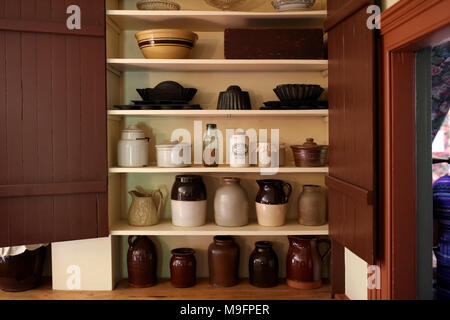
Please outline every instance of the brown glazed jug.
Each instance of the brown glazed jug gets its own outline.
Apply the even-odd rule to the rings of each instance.
[[[188,248],[179,248],[171,250],[172,257],[170,263],[171,282],[174,287],[181,288],[193,287],[196,283],[196,267],[195,250]]]
[[[255,249],[251,254],[249,260],[249,280],[251,284],[257,287],[267,288],[276,286],[278,283],[278,258],[275,252],[272,248],[273,244],[268,241],[259,241],[255,243]]]
[[[318,239],[313,236],[289,236],[289,248],[287,256],[286,267],[287,285],[297,289],[313,289],[321,287],[322,283],[321,277],[322,271],[322,261],[329,255],[331,246],[329,240],[325,239]],[[319,252],[318,244],[325,241],[328,245],[327,249],[321,256]]]
[[[130,286],[139,288],[148,287],[155,285],[157,281],[156,271],[157,265],[157,260],[156,251],[153,243],[147,236],[139,236],[133,241],[133,236],[129,236],[128,239],[129,247],[127,255],[128,277],[128,281]]]
[[[208,251],[209,275],[210,284],[217,287],[228,287],[236,285],[239,281],[239,277],[238,273],[239,267],[239,257],[240,251],[239,247],[235,242],[233,237],[229,236],[214,236],[214,242],[210,244]]]

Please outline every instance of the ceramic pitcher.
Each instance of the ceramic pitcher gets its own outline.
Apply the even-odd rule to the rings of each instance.
[[[132,202],[128,214],[129,220],[129,224],[135,226],[149,226],[154,225],[158,223],[160,219],[162,206],[164,199],[162,192],[158,188],[158,190],[148,192],[138,185],[135,190],[128,192],[132,197]]]

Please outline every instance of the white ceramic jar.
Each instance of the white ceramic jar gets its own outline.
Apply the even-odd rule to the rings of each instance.
[[[191,165],[191,145],[187,143],[175,141],[171,141],[160,145],[156,145],[157,157],[157,167],[164,167],[168,168],[173,167],[186,167]]]
[[[215,221],[217,225],[227,227],[238,227],[248,225],[249,215],[248,213],[249,209],[249,202],[247,194],[244,188],[240,184],[240,179],[231,177],[222,177],[223,185],[215,192],[214,205]]]
[[[231,136],[230,141],[230,167],[250,167],[249,158],[249,139],[247,135],[243,132],[236,132]]]
[[[121,138],[118,143],[118,166],[123,167],[141,167],[148,166],[148,143],[151,138],[145,137],[144,131],[132,125],[126,129],[121,131]]]

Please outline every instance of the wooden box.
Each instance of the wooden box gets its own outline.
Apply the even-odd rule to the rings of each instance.
[[[283,29],[261,28],[233,29],[225,29],[225,59],[324,59],[324,54],[323,33],[322,29]]]

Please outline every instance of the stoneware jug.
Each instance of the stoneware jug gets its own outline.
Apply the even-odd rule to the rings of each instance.
[[[156,271],[157,265],[157,259],[155,247],[152,241],[146,236],[137,236],[133,242],[133,236],[129,236],[128,239],[129,247],[127,255],[128,281],[130,286],[140,288],[153,286],[157,281]]]
[[[274,180],[268,179],[266,180],[258,180],[256,181],[259,186],[259,190],[256,197],[256,210],[258,223],[263,226],[274,227],[285,225],[289,197],[292,191],[292,186],[288,183],[281,180]]]
[[[249,213],[248,215],[249,206],[249,202],[247,194],[240,184],[240,179],[231,177],[222,177],[223,185],[217,189],[214,200],[215,221],[217,225],[227,227],[236,227],[248,225]]]
[[[239,262],[240,248],[235,242],[233,237],[229,236],[214,236],[214,242],[210,244],[208,251],[209,277],[211,285],[218,287],[228,287],[236,285],[239,281],[238,270],[239,272]]]
[[[304,185],[303,190],[299,197],[298,201],[298,205],[299,223],[303,225],[310,226],[320,226],[326,224],[326,200],[325,195],[322,191],[321,187],[317,185]]]
[[[252,285],[265,288],[277,286],[278,282],[278,258],[275,252],[272,248],[272,243],[268,241],[259,241],[255,243],[255,249],[251,254],[249,260],[249,280]]]
[[[330,252],[330,242],[326,239],[318,239],[313,236],[289,236],[289,249],[287,254],[286,267],[286,281],[289,286],[298,289],[313,289],[321,287],[322,283],[321,277],[323,260],[327,257]],[[319,254],[318,244],[323,242],[327,243],[328,247],[326,251],[321,255]]]
[[[195,251],[190,248],[179,248],[171,250],[172,257],[170,263],[171,282],[174,287],[180,288],[184,288],[194,286],[196,283],[196,266]]]
[[[163,205],[164,197],[161,191],[162,190],[158,190],[147,192],[141,186],[136,186],[137,191],[130,191],[129,193],[132,197],[132,202],[128,212],[129,224],[133,226],[149,226],[157,224],[159,222]]]

